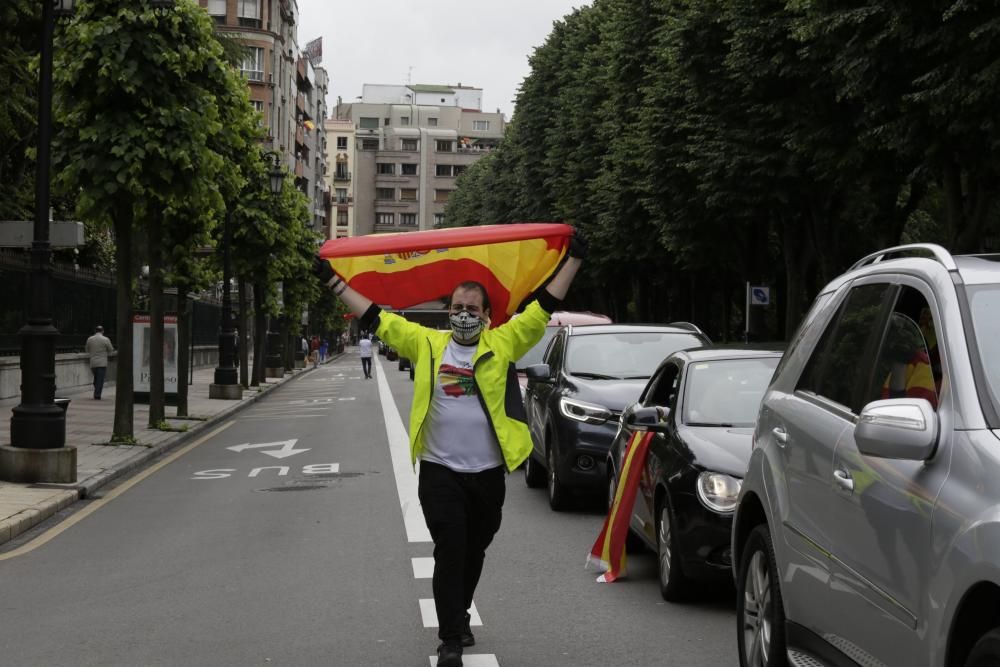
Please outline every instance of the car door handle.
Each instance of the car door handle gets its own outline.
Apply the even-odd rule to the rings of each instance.
[[[788,440],[788,435],[786,431],[781,427],[779,426],[772,429],[772,433],[776,441],[779,446],[784,447]]]
[[[841,469],[835,469],[833,474],[836,482],[842,489],[853,493],[854,489],[854,481],[852,476],[847,470]]]

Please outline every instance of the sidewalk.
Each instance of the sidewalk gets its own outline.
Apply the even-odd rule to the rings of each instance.
[[[215,425],[247,407],[278,386],[309,372],[312,368],[308,366],[244,391],[242,400],[209,399],[209,386],[214,380],[214,367],[194,370],[192,383],[188,388],[188,415],[199,419],[171,417],[177,412],[174,406],[166,406],[167,420],[171,426],[185,431],[148,430],[148,405],[136,404],[134,411],[134,436],[139,445],[107,446],[112,432],[115,397],[115,384],[106,385],[100,401],[94,400],[92,386],[57,392],[58,396],[72,399],[66,415],[66,445],[77,448],[77,482],[72,484],[18,484],[0,481],[0,546],[80,499],[91,495],[94,491],[209,430]],[[11,409],[20,403],[20,397],[0,401],[0,413],[9,417]],[[9,426],[0,433],[0,444],[10,444]],[[334,354],[326,363],[340,357]]]

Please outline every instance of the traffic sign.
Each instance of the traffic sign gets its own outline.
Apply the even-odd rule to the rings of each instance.
[[[770,288],[767,286],[752,286],[750,289],[750,305],[761,305],[765,306],[770,305]]]

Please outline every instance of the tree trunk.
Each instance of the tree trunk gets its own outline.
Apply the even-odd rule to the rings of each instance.
[[[177,401],[176,414],[179,418],[188,416],[188,388],[189,366],[193,361],[190,357],[190,335],[189,328],[190,324],[189,303],[187,296],[187,285],[183,283],[177,285],[177,325],[178,339],[177,362]]]
[[[247,296],[246,292],[247,288],[247,284],[245,278],[238,278],[238,310],[239,314],[238,329],[240,366],[239,370],[240,376],[240,384],[245,388],[249,388],[249,374],[248,363],[250,358],[248,344],[249,338],[247,328],[248,319]]]
[[[252,378],[252,386],[259,386],[264,379],[265,370],[264,366],[266,339],[266,320],[263,305],[263,290],[260,284],[254,284],[253,288],[254,310],[254,354]]]
[[[115,409],[112,442],[129,442],[134,438],[133,419],[133,388],[132,375],[133,371],[132,322],[132,210],[129,203],[119,206],[114,218],[116,273],[116,312],[117,324],[116,328],[117,358],[115,397]]]
[[[164,369],[164,309],[162,255],[161,245],[162,239],[162,223],[159,212],[153,212],[149,217],[148,241],[150,333],[150,344],[149,357],[150,361],[149,398],[149,428],[156,428],[165,420]]]

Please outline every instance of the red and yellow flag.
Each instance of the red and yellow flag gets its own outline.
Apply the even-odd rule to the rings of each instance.
[[[404,309],[449,295],[460,281],[478,281],[486,287],[492,306],[491,325],[496,326],[509,319],[523,300],[550,276],[564,256],[573,227],[557,223],[518,223],[360,236],[325,241],[319,256],[330,261],[333,268],[351,287],[376,303],[398,309]]]
[[[628,444],[614,499],[601,531],[587,558],[587,565],[604,573],[598,577],[597,582],[611,583],[625,575],[626,545],[630,521],[640,479],[653,433],[636,432]]]

